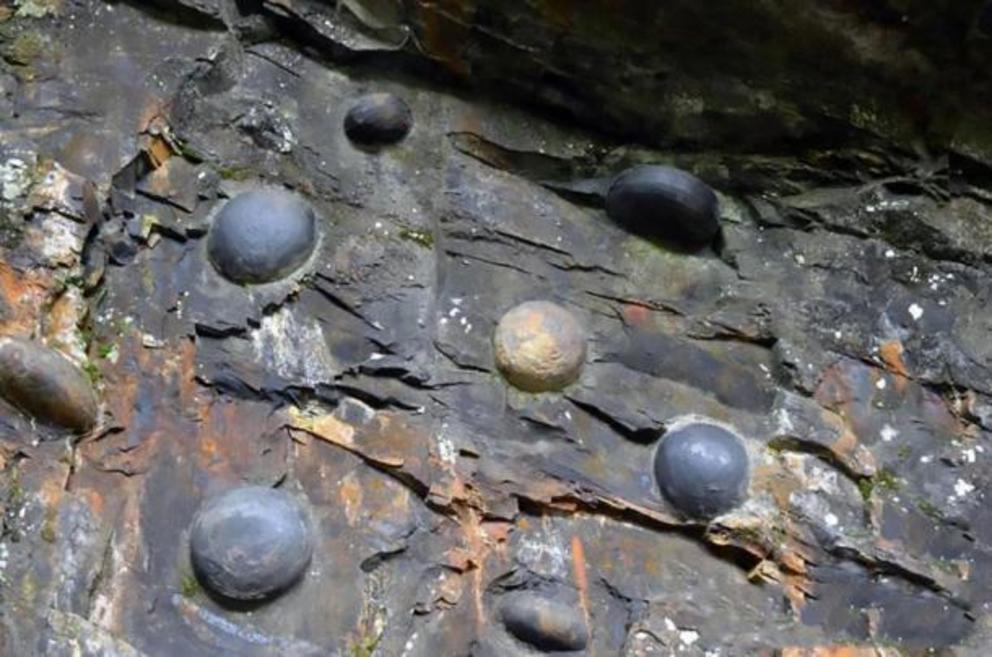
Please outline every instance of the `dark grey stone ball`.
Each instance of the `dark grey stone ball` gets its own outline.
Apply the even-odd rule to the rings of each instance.
[[[349,139],[357,143],[367,145],[378,145],[394,143],[403,139],[412,127],[413,119],[411,110],[401,98],[389,93],[373,93],[362,97],[349,109],[344,122],[344,130]]]
[[[719,230],[717,197],[709,186],[688,172],[671,167],[658,165],[641,165],[626,170],[616,177],[609,187],[606,198],[606,211],[609,217],[635,234],[658,238],[686,247],[702,247],[712,242]]]
[[[232,600],[251,601],[267,599],[285,590],[300,578],[310,562],[313,550],[312,529],[306,513],[294,497],[281,490],[258,486],[249,486],[231,490],[206,502],[197,513],[191,529],[191,557],[194,571],[202,584],[213,593]]]
[[[655,475],[662,494],[682,514],[694,518],[707,519],[727,512],[742,502],[746,494],[749,476],[748,456],[740,438],[720,426],[704,423],[695,423],[681,427],[666,434],[659,445],[655,459]]]
[[[311,255],[317,240],[316,218],[312,206],[295,194],[278,188],[261,188],[242,193],[226,202],[217,214],[211,227],[207,245],[209,257],[214,266],[223,276],[236,283],[266,283],[285,277],[301,266]]]
[[[510,595],[501,606],[502,621],[508,632],[520,640],[544,652],[578,651],[584,649],[588,642],[589,634],[581,611],[578,606],[534,593],[527,592]]]

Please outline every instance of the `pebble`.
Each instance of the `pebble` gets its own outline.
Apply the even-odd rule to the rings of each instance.
[[[349,139],[357,143],[368,145],[378,145],[395,143],[403,139],[412,127],[413,119],[411,110],[401,98],[389,93],[372,93],[362,97],[349,109],[344,122],[344,130]]]
[[[313,532],[305,511],[294,497],[282,490],[258,486],[247,486],[231,490],[206,502],[197,513],[191,529],[190,545],[193,568],[200,582],[210,591],[224,598],[246,601],[267,599],[287,589],[302,576],[310,561],[313,550]]]
[[[494,337],[496,365],[510,383],[521,390],[532,392],[560,390],[578,379],[586,358],[586,338],[584,330],[572,313],[558,305],[547,301],[527,301],[508,311],[501,319],[497,326]]]
[[[5,337],[0,339],[0,394],[10,403],[42,422],[66,428],[81,433],[88,431],[97,423],[98,401],[89,378],[66,357],[57,351],[32,341],[19,338]]]
[[[610,185],[606,198],[606,212],[610,218],[638,235],[660,238],[686,247],[702,247],[712,242],[719,230],[717,197],[708,185],[691,174],[679,169],[658,165],[640,165],[626,170],[616,177]]]
[[[727,512],[739,504],[745,497],[749,478],[748,456],[741,440],[728,430],[712,424],[694,423],[672,430],[662,438],[655,459],[655,475],[663,495],[677,510],[689,517],[707,519]]]
[[[534,593],[521,593],[511,595],[501,606],[502,621],[508,632],[518,639],[544,652],[576,651],[585,649],[589,638],[588,631],[578,607]]]
[[[312,207],[298,195],[278,188],[260,188],[244,192],[226,202],[215,217],[207,242],[208,255],[215,268],[225,277],[236,283],[267,283],[287,276],[304,264],[315,248],[317,237],[316,218]]]

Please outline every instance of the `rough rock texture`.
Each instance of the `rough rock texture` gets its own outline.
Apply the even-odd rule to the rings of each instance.
[[[494,331],[493,345],[495,365],[509,383],[526,392],[539,392],[560,390],[578,379],[586,359],[587,349],[585,331],[573,315],[563,307],[548,301],[527,301],[508,310],[500,319]]]
[[[582,656],[984,655],[992,641],[992,443],[992,157],[987,10],[979,0],[593,2],[585,6],[549,0],[155,0],[20,0],[0,10],[0,335],[37,339],[81,365],[104,407],[94,431],[76,438],[3,405],[0,415],[0,655],[323,657],[535,656],[535,646],[509,633],[501,610],[518,594],[555,600],[572,611],[558,626],[588,629]],[[189,558],[188,529],[203,501],[242,484],[291,489],[312,513],[314,545],[307,576],[270,603],[249,610],[222,604],[201,589]],[[222,201],[263,185],[284,186],[312,202],[321,235],[306,269],[267,285],[240,286],[218,274],[206,254],[211,218]],[[688,417],[708,417],[739,432],[751,466],[748,498],[713,522],[683,521],[663,500],[652,471],[657,442]],[[717,193],[721,237],[709,248],[687,254],[631,233],[605,215],[604,195],[617,173],[646,162],[688,170]],[[504,310],[531,299],[555,299],[587,333],[588,354],[580,379],[563,391],[533,396],[506,385],[495,364],[493,332]],[[374,152],[357,148],[341,129],[353,100],[372,90],[402,97],[418,123],[402,142]]]

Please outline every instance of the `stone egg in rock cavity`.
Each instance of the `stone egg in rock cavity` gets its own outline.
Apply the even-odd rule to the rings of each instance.
[[[196,515],[191,529],[190,544],[192,565],[198,579],[208,590],[224,598],[242,601],[263,600],[285,590],[300,578],[310,561],[313,550],[312,529],[306,513],[296,499],[285,491],[259,486],[247,486],[231,490],[205,502]]]
[[[4,337],[0,339],[0,395],[13,405],[42,422],[66,428],[81,433],[89,430],[97,423],[98,401],[88,377],[66,357],[57,351],[32,341],[20,338]]]
[[[508,632],[520,640],[544,652],[579,651],[586,647],[589,637],[582,613],[578,605],[569,605],[563,602],[534,593],[525,592],[512,595],[502,604],[500,610],[503,623]]]
[[[241,193],[224,204],[214,219],[207,242],[208,255],[215,268],[226,278],[237,283],[268,283],[287,276],[304,264],[314,250],[317,240],[317,228],[314,210],[304,199],[286,190],[275,188],[260,188]]]
[[[662,438],[655,457],[655,476],[662,493],[671,505],[686,516],[703,519],[708,519],[729,511],[743,501],[748,486],[749,470],[748,456],[740,438],[724,428],[709,423],[693,423],[672,430]]]
[[[641,165],[626,170],[617,176],[610,185],[606,198],[606,212],[609,217],[635,234],[647,237],[655,237],[686,247],[700,248],[713,241],[719,229],[717,196],[708,185],[689,173],[672,167],[657,165]]]
[[[344,130],[349,139],[356,143],[368,145],[377,145],[394,143],[403,139],[412,127],[413,119],[411,110],[401,98],[389,93],[372,93],[359,98],[347,113],[344,123]]]
[[[494,344],[496,364],[507,380],[516,387],[527,392],[540,392],[558,390],[574,382],[579,376],[586,358],[586,338],[585,333],[578,321],[568,310],[548,301],[528,301],[509,310],[498,323],[494,337]]]

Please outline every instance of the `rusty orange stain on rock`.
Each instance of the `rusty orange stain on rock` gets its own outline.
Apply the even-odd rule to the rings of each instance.
[[[650,323],[652,311],[644,305],[633,303],[625,303],[622,308],[622,313],[625,321],[630,324],[635,326],[642,327]]]
[[[571,550],[573,569],[573,575],[578,593],[579,597],[579,605],[582,610],[585,624],[587,628],[590,627],[589,588],[586,567],[586,560],[584,552],[584,547],[579,536],[573,535],[571,542]]]
[[[2,257],[0,252],[0,305],[5,305],[13,311],[8,315],[4,313],[5,320],[0,321],[0,333],[13,336],[26,337],[33,333],[37,318],[43,315],[42,309],[46,302],[51,290],[56,287],[55,281],[44,277],[41,270],[15,271]]]
[[[339,487],[339,496],[344,506],[345,515],[350,526],[355,526],[361,512],[363,497],[362,489],[354,470],[341,480]]]
[[[901,653],[893,649],[870,646],[838,645],[832,646],[802,647],[794,647],[782,648],[779,652],[778,657],[898,657]]]
[[[900,341],[896,340],[889,340],[881,344],[879,348],[879,354],[883,362],[891,371],[904,377],[908,377],[908,373],[903,358],[904,348]]]
[[[455,74],[465,77],[471,76],[471,65],[463,59],[462,54],[470,36],[473,17],[475,12],[475,6],[473,0],[440,0],[436,2],[423,2],[416,5],[419,12],[423,27],[420,37],[420,42],[425,54],[439,61]]]

